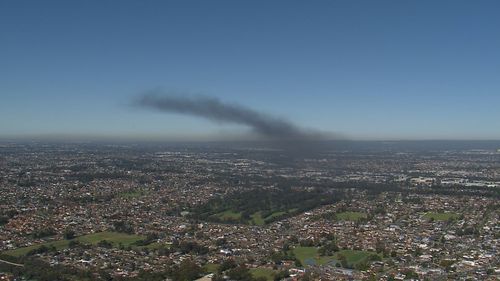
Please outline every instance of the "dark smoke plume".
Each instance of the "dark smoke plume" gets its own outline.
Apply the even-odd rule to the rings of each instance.
[[[199,96],[195,97],[187,97],[178,95],[166,94],[160,95],[156,93],[148,93],[143,95],[136,101],[136,105],[143,107],[150,108],[165,112],[170,112],[202,117],[214,121],[239,124],[247,126],[260,136],[269,139],[285,141],[302,141],[319,140],[324,138],[323,134],[309,130],[302,129],[289,121],[264,114],[240,105],[230,104],[224,103],[216,98]]]

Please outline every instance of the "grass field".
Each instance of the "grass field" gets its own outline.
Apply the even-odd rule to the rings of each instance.
[[[322,265],[334,260],[334,257],[330,256],[319,256],[318,252],[318,248],[314,247],[296,247],[293,251],[295,255],[305,267],[305,265],[310,265],[314,264],[318,265]]]
[[[50,247],[54,246],[55,248],[59,250],[68,247],[69,241],[67,240],[59,240],[57,241],[44,243],[32,245],[27,247],[24,247],[6,251],[3,252],[3,254],[10,255],[10,256],[19,257],[25,255],[32,250],[36,249],[43,245]]]
[[[342,212],[336,214],[336,218],[340,220],[357,221],[363,218],[365,218],[367,217],[366,213],[358,212]]]
[[[263,277],[270,281],[274,280],[274,274],[276,273],[274,270],[266,268],[254,268],[250,269],[250,271],[251,275],[252,274],[254,278]]]
[[[119,242],[125,246],[129,246],[133,243],[139,240],[144,239],[144,237],[137,235],[132,235],[123,233],[111,232],[100,232],[98,233],[89,234],[80,236],[72,240],[74,240],[83,243],[95,245],[102,240],[106,240],[110,242],[115,246],[118,246]],[[54,246],[57,250],[63,249],[68,247],[70,240],[59,240],[57,241],[53,241],[20,248],[3,252],[3,254],[9,255],[17,257],[25,255],[32,250],[36,249],[43,245],[50,247]]]
[[[140,190],[134,190],[136,191],[131,191],[123,192],[119,194],[120,197],[129,199],[134,198],[140,197],[146,195],[147,193],[146,191]]]
[[[204,268],[206,272],[212,273],[216,273],[219,267],[219,265],[217,264],[212,263],[208,263],[206,264],[205,264],[203,268]]]
[[[272,214],[265,218],[266,219],[273,219],[273,218],[281,216],[287,214],[287,212],[283,211],[276,211],[278,212],[273,212]]]
[[[251,222],[249,223],[256,225],[264,225],[265,223],[264,218],[262,218],[261,213],[260,211],[251,215]]]
[[[231,210],[226,210],[226,211],[216,214],[215,216],[219,217],[222,220],[239,220],[241,217],[241,212],[235,212]]]
[[[445,212],[429,212],[424,215],[425,218],[430,219],[441,221],[453,220],[458,218],[459,216],[459,214],[449,212],[443,213]]]
[[[124,245],[124,246],[128,246],[135,242],[139,240],[144,239],[144,237],[138,235],[134,235],[122,233],[112,232],[100,232],[77,237],[76,239],[83,243],[93,244],[97,244],[99,241],[106,240],[116,245],[120,243]]]
[[[376,254],[377,253],[367,251],[347,250],[342,250],[338,252],[337,252],[335,256],[336,259],[338,259],[340,255],[344,255],[345,256],[348,263],[352,265],[357,265],[357,264],[366,260],[372,255]]]
[[[297,210],[296,208],[285,211],[277,211],[272,213],[266,217],[263,218],[260,211],[255,213],[250,216],[251,218],[252,219],[248,222],[251,224],[256,225],[262,225],[266,224],[266,220],[271,220],[275,218],[286,214],[295,212]]]
[[[253,268],[249,269],[250,273],[256,278],[260,277],[264,277],[268,280],[270,281],[274,280],[274,275],[276,271],[266,268]],[[206,272],[211,273],[216,273],[220,265],[211,263],[206,263],[203,267]]]
[[[251,215],[249,220],[244,222],[244,223],[253,225],[257,225],[261,226],[266,224],[266,220],[271,220],[274,218],[296,211],[298,209],[291,209],[287,211],[277,211],[272,213],[266,217],[262,217],[262,212],[260,211],[256,212]],[[241,219],[241,212],[236,212],[232,210],[226,210],[223,212],[221,212],[214,215],[223,221],[237,221]]]

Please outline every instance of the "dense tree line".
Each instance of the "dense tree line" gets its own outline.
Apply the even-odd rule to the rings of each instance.
[[[129,234],[133,234],[134,232],[134,230],[131,224],[125,221],[117,221],[113,223],[113,230],[117,232]]]
[[[208,247],[201,245],[194,241],[182,241],[174,240],[170,248],[171,251],[176,252],[176,251],[180,252],[184,254],[192,253],[202,255],[207,254],[209,250]]]
[[[300,213],[317,207],[322,205],[331,204],[340,201],[343,197],[343,192],[330,191],[326,192],[318,189],[308,190],[300,190],[288,188],[282,188],[280,189],[254,189],[241,192],[233,193],[227,196],[213,199],[203,205],[199,206],[192,210],[191,217],[196,219],[211,220],[216,221],[221,219],[216,216],[216,214],[229,210],[234,212],[241,213],[241,220],[226,219],[224,222],[244,222],[250,220],[252,214],[260,211],[263,218],[269,217],[266,222],[270,222],[291,214]],[[285,212],[282,216],[268,217],[272,214],[278,212]]]
[[[212,281],[236,280],[239,281],[263,281],[268,280],[264,277],[254,277],[246,266],[241,264],[237,264],[233,259],[228,259],[223,261],[219,267],[215,275],[213,276]],[[274,274],[274,280],[281,280],[289,276],[288,271],[279,271]]]
[[[39,229],[32,233],[33,237],[37,239],[39,238],[43,238],[55,235],[56,234],[57,234],[55,230],[53,228],[49,227],[41,229]]]
[[[130,278],[124,277],[118,277],[112,276],[108,271],[100,270],[95,272],[77,269],[73,267],[61,265],[52,265],[40,259],[32,257],[25,257],[18,260],[8,256],[9,261],[23,263],[25,267],[19,267],[6,264],[0,262],[0,271],[11,272],[15,278],[22,280],[53,281],[64,281],[77,280],[86,281],[95,280],[118,281],[157,281],[171,279],[174,281],[191,281],[197,279],[205,273],[201,267],[191,260],[186,260],[177,265],[168,266],[166,270],[160,272],[140,271],[137,277]]]
[[[18,211],[14,209],[10,209],[8,210],[4,210],[1,212],[0,213],[0,226],[8,223],[10,219],[11,219],[18,214]]]
[[[24,278],[21,280],[53,281],[83,280],[94,280],[93,275],[90,271],[86,271],[67,266],[59,265],[52,265],[42,260],[31,257],[26,257],[16,261],[24,264],[24,267],[9,266],[0,264],[0,271],[4,270],[12,273],[15,278]]]

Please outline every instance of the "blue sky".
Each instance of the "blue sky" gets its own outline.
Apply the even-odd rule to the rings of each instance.
[[[171,92],[209,95],[290,120],[301,126],[339,133],[350,139],[500,139],[500,2],[493,1],[244,1],[25,1],[2,0],[0,4],[0,137],[53,136],[97,137],[104,136],[186,139],[212,139],[246,132],[247,128],[229,124],[218,124],[194,117],[148,111],[131,107],[131,100],[142,92],[155,89]]]

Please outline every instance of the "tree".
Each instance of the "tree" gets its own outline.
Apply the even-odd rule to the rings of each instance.
[[[299,241],[300,246],[305,247],[310,247],[314,246],[314,241],[311,239],[304,239]]]
[[[275,274],[274,279],[276,281],[281,280],[290,276],[289,272],[287,271],[289,270],[285,270],[281,271]]]
[[[0,225],[3,225],[8,223],[9,219],[8,217],[4,216],[0,216]]]
[[[172,276],[174,281],[189,281],[197,279],[201,274],[203,271],[201,267],[191,260],[184,260],[174,272]]]
[[[49,227],[45,228],[37,230],[33,233],[33,237],[36,238],[44,238],[50,236],[52,236],[56,234],[56,232],[52,227]]]
[[[375,248],[377,253],[384,253],[386,251],[386,247],[385,243],[381,240],[378,240],[376,243]]]
[[[418,279],[419,277],[417,273],[414,271],[409,269],[403,272],[405,275],[405,279]]]
[[[236,262],[232,259],[225,259],[221,264],[218,269],[218,272],[222,273],[223,272],[229,269],[230,269],[234,268],[238,266]]]
[[[220,238],[216,240],[216,246],[221,247],[227,244],[227,239],[225,238]]]
[[[113,223],[113,225],[114,231],[123,233],[132,234],[134,233],[134,229],[133,228],[128,222],[122,221],[117,221]]]
[[[338,255],[340,261],[343,268],[349,268],[349,264],[347,260],[347,257],[345,255],[341,254]]]
[[[75,231],[71,229],[67,228],[68,229],[65,229],[64,233],[64,237],[66,240],[70,240],[75,238],[76,236]]]
[[[302,277],[300,280],[303,281],[309,281],[313,280],[311,274],[308,272],[306,272]]]
[[[286,241],[283,245],[282,250],[283,251],[285,252],[290,250],[290,244],[287,242]]]
[[[71,248],[75,248],[79,246],[80,246],[80,242],[77,240],[71,240],[70,242],[69,240],[68,247]]]
[[[113,244],[110,242],[106,240],[102,240],[98,242],[97,245],[98,246],[100,247],[109,249],[113,247]]]
[[[320,248],[319,249],[318,251],[320,255],[325,256],[330,256],[334,254],[335,252],[339,250],[339,249],[335,242],[329,242],[329,243]]]
[[[223,274],[216,273],[212,278],[212,281],[223,281],[225,280]]]
[[[225,274],[232,280],[251,281],[253,281],[253,278],[249,270],[244,266],[239,266],[230,270]]]

